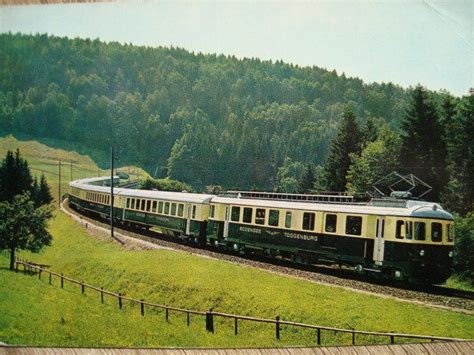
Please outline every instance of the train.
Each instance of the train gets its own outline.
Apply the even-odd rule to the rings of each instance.
[[[240,254],[260,254],[304,264],[326,264],[350,267],[357,273],[406,282],[433,284],[443,283],[451,274],[454,244],[453,216],[436,203],[406,198],[374,198],[367,202],[354,202],[350,196],[340,195],[307,195],[238,191],[232,191],[219,195],[195,193],[146,190],[118,187],[119,176],[113,178],[113,216],[116,223],[132,227],[157,230],[162,233],[203,245]],[[105,218],[110,217],[111,194],[110,177],[97,177],[72,181],[69,185],[69,205],[76,210],[98,214]]]

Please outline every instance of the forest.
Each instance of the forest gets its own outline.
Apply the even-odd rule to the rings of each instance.
[[[210,184],[218,184],[231,188],[249,188],[272,189],[279,169],[288,157],[294,162],[317,165],[324,163],[330,140],[334,137],[345,105],[350,104],[361,123],[372,117],[377,122],[386,122],[395,129],[409,99],[409,92],[393,84],[364,84],[361,80],[315,67],[301,67],[277,62],[194,53],[178,48],[153,48],[102,42],[95,40],[71,39],[37,35],[1,34],[0,39],[0,58],[3,65],[0,69],[0,130],[78,142],[108,151],[111,143],[121,146],[124,158],[139,164],[158,177],[170,176],[189,183],[198,188]]]
[[[449,190],[472,189],[467,183],[472,176],[472,97],[456,98],[445,92],[432,92],[420,86],[406,89],[391,83],[367,84],[361,80],[316,67],[301,67],[277,61],[262,61],[256,58],[240,59],[230,56],[195,53],[178,48],[155,48],[83,39],[71,39],[42,35],[7,34],[0,34],[0,131],[75,142],[107,152],[112,144],[120,151],[121,160],[139,165],[158,178],[168,177],[187,183],[198,191],[209,185],[220,185],[227,189],[253,189],[298,192],[325,190],[364,193],[375,180],[394,170],[417,175],[434,187],[431,199],[450,201]],[[472,205],[472,190],[462,204],[469,209]],[[470,153],[466,155],[463,150],[470,144]]]

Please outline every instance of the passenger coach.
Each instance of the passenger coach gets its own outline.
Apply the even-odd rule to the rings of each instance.
[[[153,227],[164,233],[185,238],[191,238],[197,242],[204,243],[209,209],[209,202],[213,195],[174,192],[154,191],[120,188],[114,187],[114,216],[117,221],[123,224],[147,229]],[[110,186],[104,186],[105,183],[109,182],[111,178],[94,178],[74,181],[70,183],[70,204],[78,209],[89,211],[100,214],[103,218],[108,218],[110,214]]]
[[[209,243],[243,253],[251,251],[257,251],[274,256],[278,255],[299,262],[341,264],[355,267],[356,271],[378,273],[397,279],[428,280],[434,282],[444,281],[450,275],[454,241],[452,215],[442,209],[440,205],[421,201],[387,199],[373,200],[368,204],[358,205],[309,203],[222,197],[216,197],[211,200],[207,237]]]

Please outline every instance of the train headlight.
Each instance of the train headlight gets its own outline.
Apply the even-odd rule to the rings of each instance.
[[[424,250],[420,250],[419,254],[420,256],[424,256],[425,255],[425,251]]]
[[[449,257],[452,258],[454,253],[452,252],[454,251],[450,251],[448,254]]]

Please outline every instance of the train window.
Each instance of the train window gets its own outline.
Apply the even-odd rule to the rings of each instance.
[[[142,211],[145,210],[145,205],[146,201],[145,200],[141,200],[141,204],[140,208]]]
[[[211,205],[210,208],[210,218],[214,218],[215,214],[215,207],[216,207],[215,205]]]
[[[251,223],[252,221],[252,215],[253,210],[254,209],[245,207],[243,210],[243,222],[246,223]]]
[[[233,206],[231,210],[231,220],[237,222],[239,221],[240,217],[240,207],[234,206]]]
[[[314,230],[315,220],[315,213],[309,213],[305,212],[303,215],[303,221],[302,226],[303,230]]]
[[[279,211],[277,210],[269,210],[269,219],[268,224],[271,226],[278,226],[279,222]]]
[[[106,204],[108,204],[109,206],[110,202],[110,196],[107,196],[106,200]]]
[[[171,206],[171,215],[175,216],[176,214],[176,210],[177,208],[176,203],[172,203]]]
[[[266,210],[264,209],[256,209],[256,213],[255,222],[257,224],[264,225],[265,223],[265,218]]]
[[[404,237],[404,230],[405,222],[401,220],[397,220],[396,225],[396,232],[395,237],[398,239],[403,239]]]
[[[454,241],[454,237],[453,228],[452,224],[447,224],[447,240],[448,242],[452,242]]]
[[[291,228],[292,222],[292,212],[286,212],[285,219],[285,227],[287,228]]]
[[[135,208],[135,199],[132,198],[130,202],[130,208],[133,209]]]
[[[192,218],[195,219],[196,217],[196,205],[193,205],[192,210]]]
[[[362,217],[356,216],[347,216],[346,219],[346,234],[353,235],[361,235],[362,223]]]
[[[170,210],[170,204],[169,202],[165,202],[164,207],[164,214],[169,214]]]
[[[146,210],[149,212],[151,211],[151,201],[149,200],[147,200]]]
[[[155,213],[157,212],[157,201],[153,201],[152,206],[152,212]]]
[[[411,222],[406,222],[405,224],[406,232],[406,236],[405,234],[406,239],[410,240],[412,239],[413,231],[413,223]]]
[[[443,224],[434,222],[434,223],[431,224],[431,240],[434,242],[441,242],[442,240],[442,225]]]
[[[337,215],[331,214],[327,214],[326,216],[325,227],[325,231],[330,233],[334,233],[336,232],[337,222]]]
[[[161,201],[159,201],[158,208],[158,213],[162,214],[163,212],[163,202]]]
[[[183,204],[179,204],[178,207],[178,215],[179,217],[183,217],[184,213],[184,206]]]
[[[426,236],[426,227],[424,222],[415,222],[414,225],[414,239],[417,240],[425,240]]]

